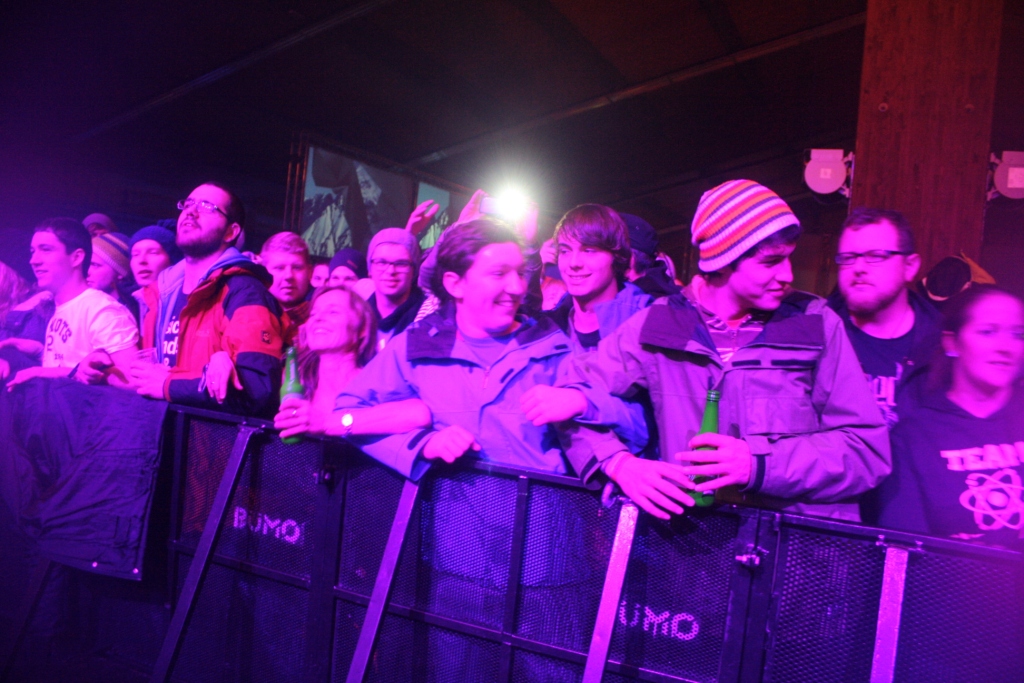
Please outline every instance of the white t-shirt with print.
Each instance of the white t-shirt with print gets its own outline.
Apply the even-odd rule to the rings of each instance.
[[[113,352],[138,347],[139,335],[135,320],[127,308],[108,294],[89,288],[74,298],[56,307],[55,311],[47,326],[42,362],[42,367],[75,367],[88,354],[97,349]]]

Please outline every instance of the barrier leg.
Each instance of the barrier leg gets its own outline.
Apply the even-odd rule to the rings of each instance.
[[[909,553],[907,549],[894,546],[887,546],[882,583],[870,679],[870,683],[892,683],[894,675],[907,566]]]
[[[587,657],[582,683],[599,683],[603,675],[615,623],[616,612],[621,595],[634,537],[638,516],[638,509],[634,503],[622,503],[617,527],[593,633]]]
[[[151,683],[166,683],[169,679],[195,606],[198,595],[210,566],[214,547],[219,537],[223,521],[241,474],[247,449],[252,436],[261,430],[257,427],[247,426],[242,424],[236,438],[192,561],[151,678]]]
[[[13,664],[20,645],[26,634],[37,605],[49,578],[52,561],[41,557],[31,575],[28,589],[23,599],[13,623],[6,645],[0,655],[0,681],[5,681]]]
[[[389,536],[377,574],[365,617],[346,679],[346,683],[362,683],[366,672],[384,614],[387,608],[391,589],[409,524],[419,492],[419,485],[407,479],[404,484]]]

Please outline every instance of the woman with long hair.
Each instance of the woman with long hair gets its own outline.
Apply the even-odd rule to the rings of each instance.
[[[326,286],[316,291],[311,302],[309,319],[300,329],[298,341],[298,370],[307,395],[303,398],[289,398],[283,401],[274,421],[283,438],[300,434],[325,434],[332,435],[401,433],[430,425],[432,420],[429,409],[418,399],[395,402],[360,411],[334,412],[335,399],[376,353],[376,321],[368,303],[345,286]]]
[[[950,300],[946,307],[942,343],[944,356],[928,368],[927,375],[909,383],[900,404],[900,419],[892,433],[893,474],[880,486],[880,526],[1013,548],[1024,549],[1024,397],[1021,380],[1024,363],[1024,301],[997,286],[978,285]]]

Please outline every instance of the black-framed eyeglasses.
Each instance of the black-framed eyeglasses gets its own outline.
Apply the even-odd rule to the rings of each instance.
[[[909,255],[909,252],[886,250],[873,250],[864,253],[846,252],[837,253],[835,257],[835,262],[841,266],[845,266],[854,264],[858,258],[863,258],[866,264],[876,264],[881,263],[897,255]]]
[[[192,198],[188,198],[177,203],[177,208],[183,211],[195,208],[201,213],[207,214],[220,213],[226,217],[229,216],[220,207],[206,200],[196,200]]]
[[[370,264],[374,269],[381,271],[386,271],[388,267],[393,267],[396,272],[403,273],[409,272],[413,266],[412,262],[408,260],[390,261],[383,259],[371,259]]]

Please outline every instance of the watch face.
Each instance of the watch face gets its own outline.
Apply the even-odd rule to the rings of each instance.
[[[354,419],[352,413],[344,413],[341,418],[341,425],[346,428],[348,428],[352,426]]]

